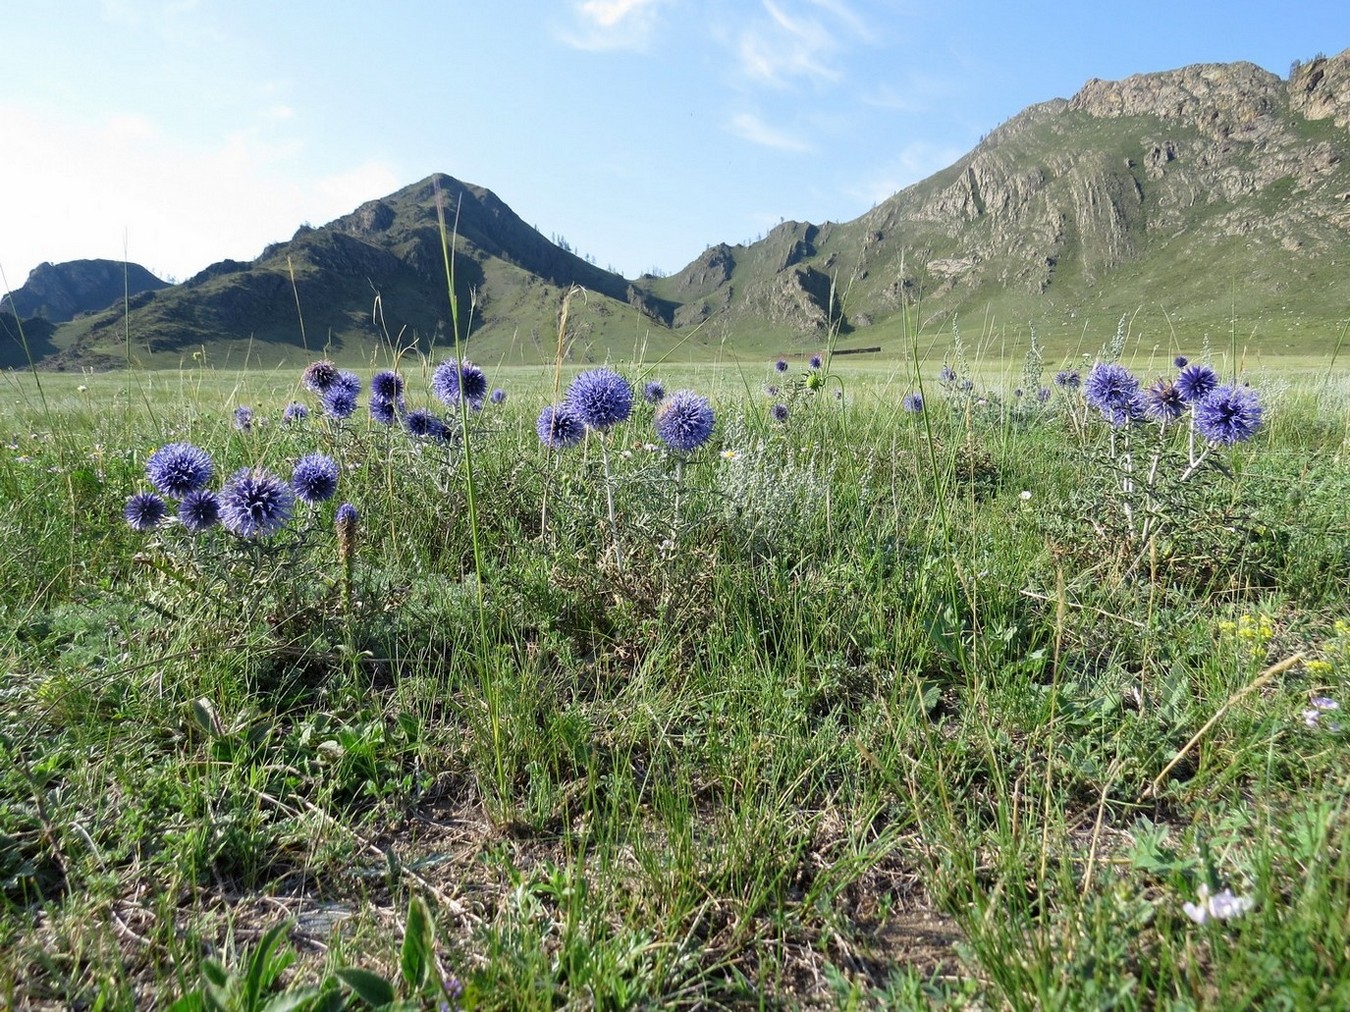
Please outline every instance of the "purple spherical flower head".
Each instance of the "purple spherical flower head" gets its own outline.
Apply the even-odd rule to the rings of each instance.
[[[1116,363],[1096,363],[1090,371],[1083,385],[1083,395],[1088,404],[1098,409],[1113,426],[1125,425],[1142,406],[1134,403],[1139,390],[1139,381],[1124,367]]]
[[[216,493],[203,489],[188,493],[179,504],[177,516],[180,523],[191,533],[200,533],[217,524],[220,518],[220,503]]]
[[[335,524],[340,525],[351,525],[356,523],[359,518],[358,510],[349,502],[345,502],[338,507],[335,516]]]
[[[938,377],[940,383],[953,383],[957,378],[957,373],[950,365],[944,365],[940,371]]]
[[[296,497],[305,503],[313,505],[327,500],[333,497],[337,490],[339,475],[339,467],[332,458],[322,454],[310,454],[299,459],[294,467],[291,485]]]
[[[341,420],[350,417],[355,411],[357,404],[357,394],[348,387],[340,382],[334,382],[322,396],[324,413],[331,418]]]
[[[309,410],[307,406],[299,402],[293,402],[288,403],[283,412],[282,418],[284,423],[298,423],[308,418]]]
[[[822,357],[818,354],[813,354],[809,359],[808,364],[811,369],[821,369],[823,362]]]
[[[286,483],[262,468],[246,469],[234,473],[219,495],[221,523],[234,534],[243,537],[256,537],[270,535],[283,528],[290,518],[294,500],[293,492]]]
[[[785,359],[779,357],[774,364],[774,369],[780,373],[784,373],[788,371],[789,365]]]
[[[779,386],[775,384],[766,385],[764,392],[767,397],[772,398],[776,398],[780,392]]]
[[[159,524],[166,514],[166,506],[162,498],[155,493],[141,492],[129,497],[124,508],[124,517],[128,525],[137,531],[146,532],[152,530]]]
[[[1054,381],[1056,385],[1066,389],[1073,390],[1079,387],[1081,380],[1080,373],[1076,370],[1061,370],[1055,374]]]
[[[443,441],[446,437],[446,427],[443,421],[426,409],[415,409],[404,416],[404,427],[410,435],[435,441]]]
[[[712,434],[714,426],[714,413],[707,399],[690,391],[678,391],[662,402],[655,412],[654,425],[658,437],[673,450],[686,453],[694,451],[708,441]]]
[[[403,409],[404,405],[402,399],[388,400],[373,398],[369,403],[369,412],[372,419],[381,424],[388,426],[394,424],[399,414]]]
[[[1052,395],[1052,390],[1048,387],[1041,387],[1036,394],[1037,400],[1042,403],[1048,402]]]
[[[320,360],[312,363],[305,369],[302,375],[302,382],[305,387],[315,394],[322,395],[338,380],[339,372],[335,364],[328,360]]]
[[[361,393],[362,387],[361,379],[356,373],[348,371],[341,371],[329,389],[339,389],[349,392],[354,400]]]
[[[552,449],[563,449],[577,445],[585,436],[585,424],[566,404],[546,406],[537,418],[536,429],[540,441]]]
[[[469,361],[450,359],[439,364],[433,373],[431,384],[433,393],[447,405],[456,405],[462,397],[473,409],[480,409],[488,391],[487,379],[483,370]]]
[[[665,398],[665,389],[662,383],[658,381],[650,381],[645,384],[644,391],[644,398],[648,403],[657,404]]]
[[[1179,418],[1185,409],[1185,403],[1175,383],[1167,379],[1160,379],[1144,392],[1144,409],[1147,416],[1155,421],[1166,422]]]
[[[1263,411],[1256,392],[1247,388],[1224,385],[1212,390],[1193,405],[1195,430],[1209,442],[1222,445],[1232,445],[1250,439],[1261,425]]]
[[[1177,355],[1173,361],[1174,366],[1179,369],[1184,368],[1188,363],[1188,358],[1184,355]]]
[[[494,388],[488,398],[490,403],[494,405],[499,405],[505,403],[507,399],[507,394],[505,390],[501,388]]]
[[[382,370],[373,375],[370,388],[372,400],[379,400],[389,402],[395,402],[401,397],[404,391],[404,380],[399,374],[391,370]]]
[[[186,442],[177,442],[160,447],[147,461],[146,472],[151,483],[161,494],[178,499],[207,485],[214,474],[214,467],[208,454],[194,445]]]
[[[917,392],[912,392],[905,395],[902,401],[902,407],[904,411],[911,413],[921,413],[924,408],[923,396]]]
[[[242,432],[246,432],[251,430],[253,422],[253,412],[250,407],[241,405],[236,408],[233,414],[233,424],[235,429]]]
[[[776,421],[781,423],[785,423],[789,416],[789,410],[786,404],[780,402],[773,405],[770,410],[771,417]]]
[[[1176,381],[1177,388],[1182,398],[1186,403],[1195,404],[1219,386],[1219,377],[1211,367],[1201,364],[1191,364],[1181,369]]]
[[[632,411],[633,392],[627,380],[613,370],[602,368],[584,372],[575,377],[569,386],[566,398],[566,404],[570,412],[590,427],[602,432],[626,420]]]

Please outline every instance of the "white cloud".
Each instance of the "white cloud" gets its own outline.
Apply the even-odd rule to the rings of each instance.
[[[757,116],[751,113],[740,113],[731,118],[729,125],[732,132],[744,139],[755,144],[787,152],[805,153],[812,151],[813,147],[808,141],[766,124]]]
[[[7,137],[6,182],[11,199],[0,241],[0,263],[11,286],[18,286],[37,263],[86,258],[130,259],[163,276],[187,277],[222,258],[252,259],[269,243],[289,238],[303,221],[321,224],[348,212],[366,200],[391,192],[404,183],[392,166],[376,160],[333,166],[330,171],[313,173],[302,142],[294,138],[270,139],[242,131],[210,144],[191,144],[166,134],[145,116],[125,116],[99,121],[77,120],[55,110],[38,111],[0,102],[0,135]]]
[[[838,63],[846,47],[840,33],[866,41],[871,41],[871,33],[861,18],[842,0],[807,0],[804,8],[799,2],[793,10],[779,0],[762,0],[763,16],[742,29],[736,48],[742,72],[753,80],[780,87],[801,78],[817,82],[835,82],[843,76]],[[827,16],[823,19],[808,11],[807,6]]]
[[[906,187],[920,181],[953,164],[966,152],[953,146],[923,141],[915,141],[906,145],[894,157],[867,176],[846,188],[849,195],[872,204],[884,201]]]
[[[584,0],[573,5],[578,24],[577,30],[563,33],[562,38],[568,45],[585,50],[639,49],[645,46],[655,26],[657,9],[665,0]]]

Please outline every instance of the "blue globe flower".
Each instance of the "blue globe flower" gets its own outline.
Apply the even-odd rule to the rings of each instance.
[[[313,505],[327,500],[333,497],[337,490],[340,471],[338,465],[332,458],[322,454],[310,454],[299,459],[293,470],[291,485],[296,497],[305,503]]]
[[[178,499],[207,485],[214,474],[214,467],[208,454],[191,443],[177,442],[162,447],[155,451],[147,461],[146,472],[151,484],[163,495]]]
[[[955,382],[957,378],[957,372],[949,365],[944,365],[938,375],[939,383],[948,384]]]
[[[569,386],[566,397],[566,404],[570,412],[588,426],[599,431],[604,431],[625,421],[630,415],[633,402],[633,391],[626,379],[613,370],[602,368],[587,371],[577,375]]]
[[[1195,430],[1211,444],[1232,445],[1250,439],[1260,427],[1263,411],[1256,391],[1247,388],[1225,385],[1213,389],[1193,405]]]
[[[303,385],[312,392],[319,395],[323,394],[338,380],[339,372],[335,364],[327,360],[320,360],[310,364],[304,371],[302,375]]]
[[[788,371],[789,365],[785,358],[778,358],[774,364],[774,369],[780,373],[784,373]]]
[[[404,427],[409,434],[415,437],[439,442],[447,439],[448,431],[444,422],[427,409],[415,409],[404,415]]]
[[[563,449],[577,445],[584,438],[585,432],[585,423],[566,405],[547,405],[537,418],[536,431],[542,443],[552,449]]]
[[[433,393],[446,405],[456,405],[462,397],[471,408],[480,409],[488,392],[487,378],[483,370],[469,361],[450,359],[440,363],[434,371],[431,383]]]
[[[390,370],[382,370],[373,376],[371,382],[371,399],[389,402],[395,402],[401,397],[404,391],[404,379],[397,373]]]
[[[153,530],[163,519],[166,513],[166,506],[164,501],[158,494],[143,492],[129,497],[124,508],[124,517],[127,523],[132,529],[143,532]]]
[[[707,399],[690,391],[678,391],[662,402],[655,412],[654,425],[658,437],[673,450],[686,453],[696,450],[710,439],[714,426],[714,413]]]
[[[308,418],[309,410],[307,406],[299,402],[292,402],[289,403],[283,411],[282,420],[286,423],[296,423],[301,422]]]
[[[1096,363],[1090,371],[1083,385],[1083,395],[1088,404],[1098,409],[1106,420],[1114,426],[1119,427],[1142,416],[1144,407],[1137,398],[1140,382],[1124,367],[1116,363]]]
[[[648,403],[657,404],[665,398],[665,389],[662,383],[658,381],[648,381],[644,387],[644,398]]]
[[[1055,384],[1063,389],[1074,390],[1078,388],[1081,381],[1081,376],[1077,370],[1062,370],[1057,372],[1054,378]]]
[[[489,401],[494,405],[504,404],[507,399],[507,394],[505,390],[501,388],[494,388],[489,396]]]
[[[362,391],[362,382],[356,373],[348,371],[341,371],[329,389],[340,389],[349,392],[354,400]]]
[[[921,413],[924,408],[923,396],[917,392],[912,392],[905,395],[902,401],[902,407],[904,411],[912,413]]]
[[[290,520],[295,496],[287,484],[263,468],[245,469],[238,470],[228,481],[219,496],[221,523],[234,534],[243,537],[259,537],[276,533]]]
[[[1183,355],[1177,355],[1174,359],[1173,363],[1176,368],[1180,369],[1185,367],[1188,363],[1187,357]]]
[[[1144,410],[1148,417],[1156,421],[1167,422],[1179,418],[1184,412],[1186,405],[1176,384],[1169,379],[1161,379],[1144,392]]]
[[[235,429],[242,432],[247,432],[252,429],[253,421],[253,412],[251,408],[247,406],[237,406],[233,414],[233,424]]]
[[[188,493],[180,502],[177,515],[180,523],[191,533],[200,533],[217,524],[220,519],[220,501],[214,492],[204,489]]]
[[[349,418],[355,411],[357,404],[357,393],[353,392],[349,386],[336,382],[329,387],[322,397],[324,413],[329,417],[338,420]]]
[[[1201,364],[1191,364],[1182,368],[1175,382],[1181,397],[1187,404],[1195,404],[1219,386],[1219,377],[1211,367]]]
[[[810,356],[808,363],[810,368],[814,370],[821,369],[823,362],[822,357],[818,354],[814,354]]]
[[[789,416],[789,410],[786,404],[780,402],[773,405],[770,410],[771,417],[776,421],[781,423],[785,423]]]
[[[345,502],[338,507],[335,516],[335,524],[340,527],[346,525],[355,525],[359,517],[358,512],[354,506],[349,502]]]

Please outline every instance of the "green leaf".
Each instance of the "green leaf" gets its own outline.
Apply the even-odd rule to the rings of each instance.
[[[282,953],[274,960],[272,954],[291,926],[289,921],[282,921],[269,930],[262,938],[250,959],[244,985],[243,1007],[250,1012],[259,1008],[260,997],[285,967],[289,965],[293,957],[291,953]]]
[[[311,1005],[321,992],[318,987],[310,986],[278,995],[261,1008],[260,1012],[288,1012]]]
[[[177,1000],[169,1006],[167,1012],[204,1012],[205,1008],[201,992],[190,992]]]
[[[415,993],[420,991],[429,977],[433,961],[434,931],[430,914],[422,897],[414,896],[411,900],[405,926],[405,934],[401,957],[401,971],[404,980]]]
[[[334,975],[363,1001],[369,1005],[376,1008],[393,1003],[395,996],[394,986],[378,974],[359,968],[347,967],[335,970]]]

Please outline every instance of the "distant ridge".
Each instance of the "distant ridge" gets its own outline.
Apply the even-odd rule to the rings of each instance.
[[[785,222],[751,245],[714,244],[679,273],[626,280],[552,243],[485,188],[439,174],[373,201],[322,227],[301,229],[251,262],[222,261],[181,285],[142,292],[128,303],[59,324],[42,357],[53,367],[123,363],[128,335],[140,360],[168,364],[192,354],[213,362],[297,363],[316,349],[365,360],[391,347],[444,348],[452,340],[436,206],[439,199],[457,228],[454,271],[463,324],[471,324],[470,353],[484,361],[544,361],[554,354],[561,308],[568,299],[566,353],[581,361],[674,349],[695,357],[701,344],[744,355],[817,349],[836,326],[846,347],[894,349],[904,318],[941,331],[978,319],[977,329],[1005,325],[1065,343],[1100,340],[1122,317],[1148,310],[1147,324],[1161,342],[1173,332],[1192,342],[1240,328],[1274,347],[1327,340],[1350,311],[1350,61],[1349,51],[1295,65],[1287,81],[1250,63],[1205,64],[1111,81],[1089,80],[1076,95],[1033,105],[994,130],[962,159],[846,223]]]
[[[168,287],[168,283],[156,277],[139,264],[103,259],[84,259],[55,264],[43,263],[31,271],[24,285],[0,298],[0,312],[10,316],[17,315],[21,318],[39,318],[54,324],[68,322],[79,314],[104,309],[128,296],[134,296],[146,291],[155,291]]]

